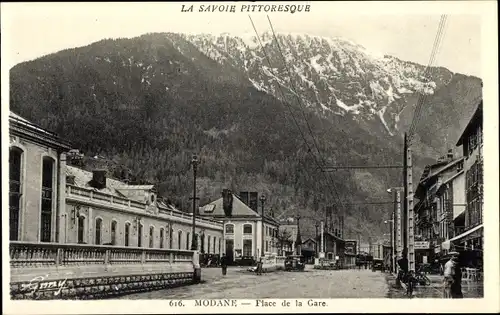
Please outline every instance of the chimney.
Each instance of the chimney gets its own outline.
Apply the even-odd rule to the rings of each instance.
[[[66,184],[73,185],[75,185],[75,175],[67,175],[66,178]]]
[[[223,208],[224,212],[227,217],[231,217],[232,216],[233,206],[233,196],[231,190],[227,189],[223,189],[222,193],[223,203]]]
[[[102,189],[106,187],[106,170],[94,170],[93,173],[93,177],[91,183],[92,187],[99,189]]]
[[[258,213],[259,212],[258,210],[259,206],[258,199],[258,193],[256,192],[249,192],[249,198],[248,203],[247,205],[253,210]]]
[[[453,151],[452,149],[449,149],[447,155],[448,160],[453,160],[454,156]]]

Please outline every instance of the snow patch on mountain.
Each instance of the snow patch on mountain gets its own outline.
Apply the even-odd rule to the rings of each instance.
[[[298,96],[309,107],[316,108],[319,112],[346,113],[358,116],[360,120],[372,120],[378,117],[389,134],[394,134],[388,126],[396,126],[400,116],[391,114],[402,111],[405,103],[398,101],[408,94],[433,94],[437,84],[424,78],[425,67],[372,51],[348,39],[336,37],[325,37],[299,33],[277,33],[265,32],[259,36],[262,43],[263,50],[256,35],[248,33],[238,36],[224,34],[219,36],[209,35],[185,35],[186,39],[208,57],[222,64],[230,64],[247,74],[250,83],[256,88],[279,98],[283,97],[275,85],[279,83],[285,94],[285,98]],[[384,115],[387,110],[391,113],[387,119]],[[269,67],[268,60],[272,63]]]

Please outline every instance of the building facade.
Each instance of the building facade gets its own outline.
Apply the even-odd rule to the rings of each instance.
[[[465,264],[481,269],[483,262],[483,244],[484,240],[483,219],[483,136],[483,117],[482,108],[483,104],[481,99],[471,119],[457,142],[457,147],[462,147],[464,162],[465,184],[465,201],[466,205],[463,217],[457,217],[463,224],[463,228],[456,229],[454,235],[449,241],[452,248],[462,252],[462,256]]]
[[[41,128],[10,111],[9,120],[9,132],[10,136],[9,159],[9,237],[10,241],[42,242],[60,242],[60,235],[59,219],[65,211],[65,155],[71,146],[56,135]]]
[[[236,262],[250,260],[257,260],[262,256],[278,252],[276,248],[279,224],[271,215],[263,215],[259,213],[256,207],[256,203],[247,204],[228,189],[224,189],[222,193],[222,197],[204,206],[199,209],[200,217],[205,218],[222,221],[224,227],[223,231],[222,252],[226,254],[230,262]]]
[[[461,158],[455,158],[450,150],[447,156],[441,158],[434,164],[427,166],[424,171],[415,193],[415,197],[418,201],[415,206],[416,222],[415,230],[416,230],[415,242],[416,262],[418,264],[434,262],[447,254],[447,250],[442,247],[442,243],[448,239],[450,235],[454,233],[454,213],[458,215],[461,209],[464,209],[464,173],[463,168],[464,160]]]
[[[70,145],[53,134],[11,112],[9,119],[10,147],[9,154],[9,222],[10,241],[70,243],[175,249],[189,249],[192,235],[192,215],[181,211],[157,198],[155,187],[151,185],[132,185],[107,177],[104,170],[86,171],[77,167],[66,165],[66,153],[70,151]],[[223,222],[204,218],[196,218],[196,233],[198,250],[204,253],[220,253],[222,248]]]

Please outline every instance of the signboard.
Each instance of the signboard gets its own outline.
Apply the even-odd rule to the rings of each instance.
[[[429,249],[430,245],[428,241],[416,241],[414,247],[416,249]]]
[[[353,240],[355,241],[345,241],[345,252],[346,254],[350,254],[355,255],[357,252],[357,241]]]

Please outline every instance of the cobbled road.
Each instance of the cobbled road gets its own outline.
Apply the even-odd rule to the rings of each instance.
[[[308,265],[304,272],[286,272],[282,271],[263,274],[259,276],[247,271],[243,268],[229,268],[227,275],[223,277],[219,268],[207,268],[202,270],[202,277],[203,283],[171,289],[147,292],[123,296],[122,299],[247,299],[282,298],[387,298],[389,290],[385,275],[382,273],[369,270],[339,270],[331,271],[314,269]]]

